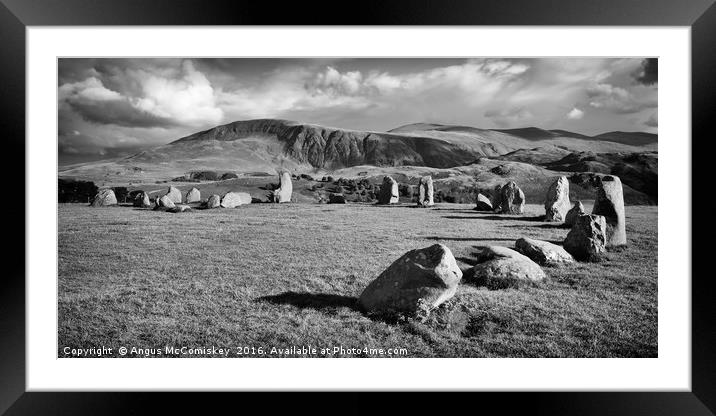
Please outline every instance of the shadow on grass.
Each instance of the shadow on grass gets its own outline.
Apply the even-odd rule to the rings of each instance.
[[[256,301],[270,303],[279,305],[284,304],[292,305],[303,309],[307,308],[319,310],[330,308],[335,308],[346,307],[359,312],[357,300],[356,297],[321,293],[297,292],[288,291],[277,295],[264,296],[256,299]]]
[[[419,237],[417,238],[438,241],[442,241],[440,240],[447,241],[515,241],[515,238],[472,238],[450,237],[428,236],[426,237]]]

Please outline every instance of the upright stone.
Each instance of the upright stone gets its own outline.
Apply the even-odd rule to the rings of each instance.
[[[199,202],[201,199],[201,194],[199,190],[197,188],[193,187],[186,193],[185,198],[185,203],[190,203]]]
[[[227,192],[223,197],[221,201],[221,207],[226,208],[234,208],[241,205],[249,204],[252,202],[250,194],[241,192]]]
[[[513,214],[522,214],[524,210],[525,198],[523,191],[520,189],[514,181],[510,181],[501,188],[500,194],[501,198],[500,203],[500,208],[502,213]]]
[[[584,206],[581,201],[576,201],[571,209],[566,213],[564,224],[570,227],[574,225],[576,218],[581,215],[586,213]]]
[[[113,205],[117,205],[117,200],[114,191],[110,188],[105,188],[98,191],[90,205],[90,206],[95,207],[109,206]]]
[[[627,244],[625,225],[625,212],[623,196],[623,188],[618,176],[608,175],[601,178],[600,184],[598,188],[596,198],[592,212],[595,215],[601,215],[605,217],[607,226],[606,235],[606,243],[607,247],[620,246]]]
[[[502,187],[501,185],[497,185],[490,191],[489,192],[489,197],[491,205],[492,206],[494,211],[501,211],[501,193]]]
[[[420,178],[419,187],[419,191],[418,206],[430,206],[434,205],[434,192],[433,181],[431,176],[425,176]]]
[[[146,192],[142,191],[136,195],[132,205],[135,207],[147,208],[151,207],[151,202],[149,196]]]
[[[570,208],[569,191],[569,182],[566,176],[560,176],[548,189],[545,200],[545,221],[552,222],[561,222],[565,221],[567,212]]]
[[[573,256],[576,260],[596,260],[600,255],[606,251],[606,221],[603,216],[597,215],[583,214],[576,218],[574,224],[564,240],[563,248]]]
[[[393,178],[389,176],[385,176],[379,192],[378,199],[378,204],[395,204],[399,202],[399,189],[398,184]]]
[[[219,195],[213,194],[208,198],[206,206],[209,209],[215,208],[219,208],[221,205],[221,199]]]
[[[359,305],[365,312],[403,312],[414,313],[422,309],[432,309],[454,296],[463,274],[458,266],[449,248],[441,244],[436,244],[426,248],[413,250],[406,253],[394,262],[373,281],[366,288],[359,297]]]
[[[170,186],[168,189],[166,196],[174,203],[181,203],[182,201],[182,196],[180,191],[177,187]]]
[[[273,197],[273,202],[278,203],[286,203],[291,202],[292,192],[292,185],[291,176],[288,171],[282,171],[279,175],[280,184],[278,189],[274,190]]]

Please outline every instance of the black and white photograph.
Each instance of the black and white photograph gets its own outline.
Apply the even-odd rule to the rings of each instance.
[[[275,57],[186,57],[58,57],[57,62],[57,358],[659,358],[658,307],[658,57]]]

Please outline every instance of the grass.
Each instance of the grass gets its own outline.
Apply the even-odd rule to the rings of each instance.
[[[523,217],[474,212],[469,205],[439,204],[433,209],[363,205],[254,204],[233,209],[200,210],[176,214],[127,207],[93,208],[78,204],[59,204],[58,357],[64,357],[63,348],[113,347],[113,356],[119,346],[148,348],[213,346],[229,348],[252,347],[271,358],[270,349],[297,346],[363,348],[406,348],[410,357],[657,357],[657,206],[627,206],[628,249],[610,252],[600,263],[582,263],[545,270],[549,278],[539,285],[492,291],[463,282],[454,299],[428,317],[389,320],[363,315],[355,306],[356,299],[371,280],[406,251],[440,242],[448,246],[464,271],[474,264],[474,254],[481,245],[514,246],[515,239],[529,237],[560,243],[569,231],[539,220],[544,208],[529,204]],[[356,356],[339,352],[336,356]]]

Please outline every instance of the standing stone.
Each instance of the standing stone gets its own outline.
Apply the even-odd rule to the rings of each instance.
[[[600,255],[606,251],[606,221],[603,216],[597,215],[584,214],[577,217],[563,244],[564,249],[571,254],[575,259],[589,261],[598,259]]]
[[[570,208],[569,191],[569,182],[566,176],[560,176],[549,188],[545,200],[545,221],[552,222],[561,222],[565,221],[567,212]]]
[[[497,185],[490,191],[489,192],[489,197],[492,208],[493,206],[493,211],[501,211],[501,193],[502,187],[501,185]]]
[[[382,184],[380,190],[378,197],[378,204],[395,204],[399,202],[399,190],[398,183],[392,178],[388,176],[385,176]]]
[[[420,178],[419,187],[419,191],[418,206],[434,206],[434,192],[433,181],[431,176],[425,176]]]
[[[95,207],[100,207],[104,206],[117,205],[117,200],[115,194],[113,190],[109,188],[105,188],[98,191],[90,205],[90,206]]]
[[[406,253],[393,263],[374,280],[369,284],[359,297],[359,305],[365,312],[400,312],[415,313],[422,309],[432,309],[454,296],[463,274],[458,266],[449,248],[441,244],[436,244],[426,248],[413,250]]]
[[[287,171],[282,171],[279,175],[280,184],[278,189],[274,190],[273,195],[273,202],[278,203],[286,203],[291,202],[292,192],[292,187],[291,174]]]
[[[241,192],[227,192],[222,198],[221,203],[221,207],[226,208],[234,208],[241,205],[250,204],[252,201],[250,194]]]
[[[208,198],[206,206],[209,209],[215,208],[219,208],[221,205],[221,199],[219,195],[213,194]]]
[[[178,213],[186,212],[187,211],[191,211],[191,207],[187,205],[176,205],[174,206],[176,207],[167,209],[167,212]]]
[[[472,279],[478,286],[485,286],[491,290],[518,287],[523,283],[534,282],[538,282],[542,280],[547,276],[539,265],[526,256],[514,250],[505,247],[497,246],[489,246],[484,248],[477,256],[477,263],[472,270]]]
[[[576,201],[571,209],[566,213],[565,220],[564,224],[570,227],[573,226],[575,221],[578,216],[586,213],[584,206],[581,201]]]
[[[601,178],[600,184],[598,188],[596,198],[592,212],[595,215],[601,215],[605,217],[607,226],[606,235],[606,243],[607,247],[622,246],[627,244],[625,225],[625,212],[623,196],[623,188],[618,176],[608,175]]]
[[[501,188],[500,195],[501,196],[500,207],[502,213],[511,214],[522,214],[524,210],[525,198],[523,191],[520,189],[514,181],[510,181]]]
[[[166,196],[174,203],[181,203],[182,201],[182,196],[180,191],[177,187],[170,186],[168,189]]]
[[[201,200],[201,196],[200,192],[196,187],[192,188],[186,193],[185,198],[185,203],[191,203],[198,202]]]
[[[146,192],[142,191],[136,195],[133,202],[133,206],[136,207],[147,208],[151,207],[151,204],[149,196]]]
[[[493,211],[493,207],[491,202],[490,199],[481,193],[477,194],[476,202],[476,206],[473,210],[482,211]]]
[[[174,208],[175,206],[174,202],[170,199],[168,195],[163,195],[156,200],[155,203],[156,204],[154,208],[156,210],[163,209]]]
[[[535,262],[541,265],[553,266],[557,266],[564,263],[570,263],[574,262],[573,256],[567,252],[564,248],[555,244],[545,241],[528,238],[521,238],[515,241],[515,250],[528,257]]]

